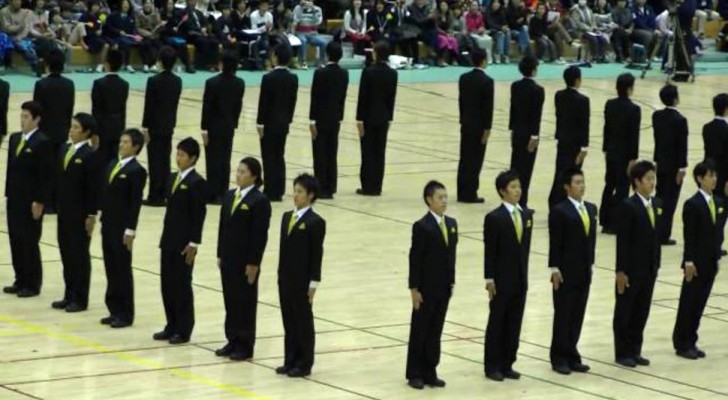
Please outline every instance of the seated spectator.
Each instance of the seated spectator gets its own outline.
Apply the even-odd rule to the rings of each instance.
[[[657,27],[655,20],[656,16],[651,6],[645,4],[647,0],[634,0],[634,4],[632,9],[634,28],[632,32],[631,38],[633,42],[640,44],[646,48],[647,57],[652,58],[659,42],[662,36]]]
[[[452,26],[452,32],[457,41],[459,52],[458,64],[461,66],[471,66],[471,61],[465,56],[464,52],[470,54],[476,47],[475,40],[468,35],[464,16],[460,5],[456,3],[451,6],[451,12],[453,17]],[[489,58],[492,51],[492,39],[491,41],[491,45],[487,51]]]
[[[510,63],[509,54],[510,48],[509,44],[510,36],[510,30],[507,21],[506,11],[501,5],[500,1],[494,0],[490,4],[485,16],[486,22],[490,35],[494,40],[493,54],[492,58],[494,64],[503,63]]]
[[[705,36],[705,26],[707,21],[715,20],[720,18],[720,15],[717,11],[713,10],[713,4],[712,0],[697,0],[697,8],[695,11],[695,16],[697,19],[697,30],[698,38],[702,40]]]
[[[716,10],[724,21],[728,20],[728,0],[718,0]]]
[[[609,44],[613,31],[616,29],[616,25],[613,21],[611,16],[612,6],[605,0],[597,0],[595,5],[592,8],[594,16],[594,24],[596,27],[595,33],[601,36]]]
[[[525,6],[523,0],[511,0],[507,8],[506,14],[509,28],[510,30],[510,38],[518,43],[518,46],[522,56],[526,56],[531,55],[530,38],[528,30],[528,19],[530,12]]]
[[[219,7],[222,13],[222,15],[213,21],[213,33],[224,50],[231,50],[235,52],[239,60],[240,56],[240,49],[238,47],[238,42],[231,9],[229,3],[222,3]],[[244,29],[251,29],[249,14],[246,7],[243,21],[246,26]],[[240,3],[244,3],[244,1],[240,1]]]
[[[390,48],[394,49],[396,44],[396,38],[393,32],[393,28],[397,25],[397,21],[392,11],[388,9],[385,3],[385,0],[375,0],[374,9],[368,12],[366,19],[367,33],[373,43],[381,41],[389,42]]]
[[[87,13],[82,16],[80,20],[84,27],[84,33],[81,45],[88,53],[95,56],[96,60],[96,64],[95,72],[100,73],[104,71],[103,63],[106,57],[109,47],[109,45],[102,36],[103,28],[103,23],[101,18],[100,5],[97,1],[91,0],[89,4]]]
[[[136,18],[137,24],[137,30],[142,39],[139,45],[139,52],[142,60],[144,72],[158,72],[158,68],[156,64],[161,44],[161,32],[165,25],[158,11],[153,6],[152,0],[144,0],[142,10],[138,13]]]
[[[143,39],[137,32],[135,16],[129,0],[122,0],[120,4],[120,9],[114,12],[108,17],[104,26],[104,35],[105,39],[110,45],[112,49],[117,50],[122,54],[124,68],[131,73],[135,72],[134,68],[130,65],[130,49]]]
[[[587,62],[595,61],[601,63],[606,62],[605,55],[608,39],[598,32],[592,11],[588,8],[586,0],[579,0],[577,6],[573,7],[570,14],[571,33],[573,37],[577,37],[589,44],[589,55],[583,59]]]
[[[435,50],[437,47],[437,35],[435,10],[427,0],[416,0],[406,8],[404,19],[403,26],[416,34],[415,41],[421,41],[429,48]],[[416,67],[420,66],[419,44],[411,45],[414,52],[413,61]]]
[[[160,17],[164,25],[160,30],[160,38],[163,43],[174,49],[179,59],[183,64],[187,73],[195,73],[195,70],[189,61],[187,49],[187,41],[181,28],[183,24],[187,21],[187,14],[184,10],[177,10],[173,0],[167,0],[166,5],[160,14]]]
[[[466,30],[468,34],[473,40],[478,48],[486,51],[488,63],[493,63],[493,59],[492,55],[493,49],[493,39],[488,34],[485,25],[485,17],[481,11],[477,0],[472,0],[469,4],[469,9],[464,18],[465,20]]]
[[[406,21],[406,18],[409,13],[408,7],[405,0],[397,0],[396,4],[391,12],[393,18],[390,23],[393,25],[392,32],[394,39],[389,42],[395,41],[405,57],[412,60],[415,64],[419,64],[419,48],[418,41],[421,31],[419,27]],[[396,46],[391,46],[393,50]]]
[[[21,8],[22,0],[10,0],[9,5],[0,10],[0,25],[4,33],[8,35],[13,44],[13,49],[21,54],[39,78],[44,72],[37,55],[30,32],[32,27],[33,19],[33,11]],[[8,62],[10,58],[6,57],[4,62]]]
[[[179,21],[179,32],[188,44],[194,45],[195,49],[194,63],[196,68],[208,70],[214,72],[218,70],[218,62],[219,44],[212,31],[209,21],[200,10],[197,9],[197,0],[187,0],[187,7],[182,11],[182,15]]]
[[[717,47],[718,51],[724,52],[728,52],[728,24],[725,24],[721,30],[718,34],[717,39]]]
[[[70,21],[75,21],[79,20],[82,16],[88,12],[88,5],[86,1],[82,0],[60,0],[58,3],[60,10],[61,17],[65,20]]]
[[[548,17],[545,4],[539,3],[536,9],[536,13],[529,22],[529,35],[536,42],[538,59],[547,61],[548,62],[553,62],[557,60],[558,56],[555,44],[548,36],[548,23],[547,19]]]
[[[56,39],[56,35],[55,31],[50,29],[49,11],[45,7],[45,0],[33,0],[33,6],[32,23],[30,32],[36,52],[36,53],[40,60],[45,60],[52,50],[59,49],[59,43]]]
[[[269,47],[270,49],[269,38],[270,32],[272,32],[274,28],[274,19],[273,14],[269,12],[268,8],[269,8],[268,0],[260,0],[258,3],[258,9],[252,12],[250,19],[252,29],[257,31],[259,36],[257,46],[257,51],[259,58],[265,60],[265,70],[271,70],[272,68],[268,55]]]
[[[453,30],[453,17],[449,9],[448,3],[445,1],[440,1],[436,15],[436,24],[438,35],[437,44],[438,66],[444,67],[451,63],[455,62],[459,56],[459,51],[457,39],[455,38]]]
[[[371,39],[366,32],[367,32],[366,22],[367,10],[362,9],[362,0],[352,0],[350,8],[344,13],[342,35],[343,38],[349,41],[353,44],[355,54],[362,55],[364,54],[364,49],[370,45]]]
[[[668,10],[665,10],[658,14],[655,20],[657,27],[657,29],[660,33],[663,40],[658,44],[659,52],[659,56],[662,60],[662,67],[663,71],[668,60],[669,42],[674,35],[674,27]]]
[[[611,39],[617,62],[620,63],[626,60],[627,64],[632,62],[630,54],[630,41],[629,39],[633,31],[633,18],[632,13],[627,6],[627,0],[617,0],[616,7],[612,10],[611,15],[612,20],[615,24],[615,28],[612,33]]]
[[[558,55],[557,61],[561,64],[565,62],[563,58],[564,52],[564,44],[568,44],[573,48],[578,49],[581,47],[580,43],[570,35],[564,25],[568,18],[568,14],[565,15],[564,10],[559,0],[548,0],[546,6],[547,24],[547,33],[549,37],[555,44]]]
[[[301,69],[307,69],[307,52],[309,43],[318,48],[318,65],[324,65],[326,56],[325,49],[328,42],[318,34],[318,30],[323,21],[323,14],[321,8],[314,5],[312,0],[302,0],[300,4],[295,7],[293,11],[293,19],[292,30],[295,35],[301,42],[299,53],[298,62]]]

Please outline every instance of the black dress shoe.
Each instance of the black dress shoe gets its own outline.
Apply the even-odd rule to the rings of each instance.
[[[34,297],[39,295],[39,292],[30,289],[26,289],[24,288],[17,291],[17,297],[22,298],[27,298]]]
[[[77,303],[70,303],[66,306],[65,310],[66,312],[71,313],[79,312],[87,310],[87,306],[83,306]]]
[[[148,199],[148,200],[141,201],[143,205],[151,207],[163,207],[166,205],[164,201],[162,200],[156,200]]]
[[[229,358],[230,360],[235,361],[243,361],[253,358],[245,352],[239,351],[234,351],[230,353]]]
[[[118,319],[116,319],[110,323],[111,328],[123,328],[128,327],[132,325],[132,323],[124,320]]]
[[[577,363],[572,365],[571,364],[570,369],[574,372],[584,373],[589,372],[590,368],[587,364]]]
[[[666,246],[672,246],[676,245],[676,241],[673,239],[669,239],[662,241],[661,245]]]
[[[300,368],[296,367],[294,367],[288,371],[287,376],[293,378],[300,378],[308,376],[311,374],[311,370],[304,370]]]
[[[191,339],[189,337],[185,337],[181,335],[177,334],[176,334],[169,338],[169,343],[173,345],[188,343]]]
[[[521,374],[514,370],[510,369],[511,370],[504,371],[503,376],[504,378],[508,379],[519,380],[521,376]]]
[[[153,340],[161,341],[165,341],[170,339],[170,338],[174,335],[164,330],[153,334]]]
[[[724,256],[728,256],[728,250],[722,249],[721,251],[721,255]]]
[[[678,350],[677,349],[676,354],[680,357],[692,360],[696,360],[699,358],[697,352],[693,349],[690,349],[686,350]]]
[[[432,380],[425,380],[424,383],[429,386],[434,387],[442,388],[446,386],[446,382],[440,378],[436,378]]]
[[[7,286],[3,288],[3,292],[7,294],[17,294],[18,290],[18,287],[14,285],[10,285],[12,286]]]
[[[422,379],[416,378],[417,379],[412,379],[408,380],[407,385],[415,389],[421,390],[424,389],[424,383]]]
[[[460,199],[459,197],[457,201],[461,203],[474,204],[478,204],[483,203],[485,202],[484,198],[483,198],[475,197],[477,198],[467,199]]]
[[[356,190],[356,194],[358,195],[367,196],[379,196],[382,194],[380,193],[366,191],[360,188]]]
[[[229,357],[232,353],[234,349],[233,345],[231,343],[227,343],[225,346],[215,351],[215,355],[219,357]]]
[[[282,375],[286,375],[291,369],[291,367],[284,365],[282,366],[280,366],[275,369],[276,374]]]
[[[504,377],[502,373],[500,372],[495,372],[491,373],[487,373],[485,374],[487,378],[495,381],[502,382],[504,379]]]
[[[65,300],[58,300],[60,301],[56,301],[52,302],[51,307],[54,309],[62,310],[64,309],[68,306],[68,302]]]
[[[693,349],[696,353],[699,358],[704,358],[706,357],[706,353],[702,350],[696,346]]]
[[[571,374],[571,371],[569,367],[565,365],[553,365],[552,368],[554,371],[558,373],[563,375],[567,375]]]
[[[115,319],[115,317],[111,316],[107,316],[109,317],[102,318],[100,321],[101,324],[106,325],[110,325]]]
[[[641,356],[636,356],[635,359],[636,364],[640,366],[649,366],[650,364],[650,363],[649,359],[647,359]]]
[[[618,358],[620,359],[616,359],[616,363],[623,366],[627,367],[632,368],[636,367],[637,363],[636,363],[635,359],[631,358]]]

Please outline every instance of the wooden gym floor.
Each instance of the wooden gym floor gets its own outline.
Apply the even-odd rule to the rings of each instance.
[[[701,347],[709,354],[705,360],[689,361],[675,357],[670,340],[678,303],[682,236],[679,210],[674,235],[680,245],[666,248],[646,333],[644,354],[653,361],[649,368],[627,369],[614,365],[612,336],[614,237],[600,235],[592,289],[580,349],[592,372],[564,377],[551,371],[548,359],[553,311],[546,259],[548,249],[546,197],[551,184],[555,156],[553,95],[562,85],[560,80],[548,80],[542,134],[531,196],[536,211],[530,268],[530,288],[516,369],[523,373],[521,381],[489,382],[483,376],[483,334],[488,314],[482,267],[482,222],[484,214],[499,204],[493,183],[496,174],[508,166],[510,155],[508,132],[508,82],[497,82],[495,122],[481,178],[481,193],[486,199],[486,205],[464,205],[454,202],[459,140],[456,84],[403,84],[399,89],[395,119],[389,138],[384,195],[380,198],[356,197],[360,153],[353,123],[357,88],[351,86],[347,101],[347,115],[341,131],[339,193],[334,201],[321,201],[315,206],[328,223],[322,282],[315,300],[317,352],[313,375],[304,380],[277,376],[272,369],[282,363],[283,340],[276,281],[279,224],[282,213],[292,207],[290,196],[274,206],[269,243],[262,266],[256,359],[238,364],[214,356],[213,350],[224,344],[222,293],[214,256],[219,208],[210,206],[194,277],[197,324],[190,344],[173,347],[150,337],[165,324],[160,292],[158,244],[164,209],[143,208],[134,253],[137,317],[133,327],[116,331],[102,326],[97,321],[107,314],[103,302],[105,284],[98,231],[92,243],[93,269],[90,310],[71,315],[50,309],[50,302],[63,296],[55,217],[46,217],[42,245],[45,279],[41,296],[26,300],[0,294],[0,399],[283,399],[601,399],[715,399],[728,397],[726,329],[728,325],[728,283],[719,275],[701,327]],[[411,305],[407,285],[407,260],[412,222],[426,212],[420,193],[426,180],[441,179],[451,191],[449,214],[459,220],[460,228],[456,284],[445,327],[439,373],[447,382],[446,389],[415,391],[405,386],[404,371]],[[585,80],[583,89],[592,103],[591,147],[586,161],[587,199],[599,204],[604,168],[601,146],[604,101],[614,96],[613,79]],[[713,117],[709,99],[725,84],[725,76],[701,76],[695,84],[681,84],[681,108],[690,121],[690,161],[692,165],[702,157],[701,126]],[[286,150],[289,182],[298,173],[312,170],[311,146],[308,130],[308,87],[301,87],[295,120]],[[658,91],[663,81],[656,78],[637,82],[635,99],[643,109],[641,157],[651,158],[653,145],[650,115],[659,105]],[[234,144],[233,165],[244,156],[261,154],[254,126],[258,88],[246,92],[244,116]],[[175,141],[190,135],[199,138],[200,90],[184,90]],[[0,216],[0,284],[10,284],[12,279],[4,206]],[[134,127],[142,120],[143,92],[133,91],[129,103],[129,122]],[[19,102],[31,98],[26,92],[11,96],[10,127],[18,129]],[[77,95],[76,111],[89,111],[89,93]],[[681,202],[695,191],[695,185],[689,178],[682,192]],[[6,140],[0,159],[2,186],[7,156]],[[204,173],[204,159],[198,169]]]

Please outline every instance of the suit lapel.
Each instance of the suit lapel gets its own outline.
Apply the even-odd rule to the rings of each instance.
[[[444,247],[449,247],[449,228],[447,225],[447,220],[443,215],[443,220],[445,224],[446,230],[447,235],[448,233],[448,242],[445,241],[445,237],[443,235],[440,227],[436,219],[432,214],[433,213],[428,212],[428,219],[432,228],[434,229],[440,239],[440,241]]]
[[[289,234],[287,234],[287,237],[293,236],[296,231],[300,229],[299,227],[307,220],[309,216],[312,211],[313,210],[309,209],[295,222]],[[290,215],[286,225],[286,230],[290,222]],[[291,215],[293,215],[293,212],[291,212]],[[304,224],[304,228],[305,230],[305,226]]]

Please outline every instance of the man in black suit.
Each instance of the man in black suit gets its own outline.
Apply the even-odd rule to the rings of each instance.
[[[9,83],[7,81],[0,79],[0,144],[2,144],[3,139],[7,134],[8,127],[7,118],[9,101],[10,87]]]
[[[283,214],[281,225],[278,276],[279,298],[285,335],[284,344],[284,364],[276,369],[276,374],[286,374],[290,377],[304,377],[310,375],[314,359],[315,333],[312,307],[315,293],[320,282],[323,253],[323,247],[326,231],[326,221],[313,211],[312,207],[316,199],[319,187],[314,177],[308,174],[301,174],[294,181],[294,210]]]
[[[344,113],[349,78],[348,71],[340,67],[338,63],[342,56],[342,50],[341,43],[332,40],[326,47],[327,55],[329,62],[325,67],[317,69],[314,73],[313,82],[311,89],[311,97],[309,117],[313,148],[314,174],[320,185],[321,193],[317,198],[324,199],[332,199],[337,189],[337,161],[339,132]]]
[[[566,195],[561,186],[560,174],[566,169],[572,167],[581,168],[588,151],[589,141],[590,107],[589,98],[577,91],[581,85],[581,70],[575,66],[571,66],[564,71],[563,76],[567,88],[559,91],[555,94],[556,124],[557,156],[553,184],[549,195],[548,202],[550,209],[565,199]]]
[[[673,219],[683,181],[687,171],[688,135],[688,121],[676,108],[679,102],[678,88],[673,85],[667,85],[660,90],[660,98],[666,108],[662,110],[658,110],[653,113],[652,118],[654,137],[654,159],[657,165],[657,179],[656,196],[664,202],[664,223],[659,234],[661,245],[675,245],[676,241],[671,238]]]
[[[40,126],[40,130],[46,134],[52,143],[52,154],[56,155],[67,141],[72,118],[75,98],[75,87],[73,81],[61,75],[64,69],[65,55],[61,50],[54,48],[46,57],[46,64],[50,75],[37,81],[34,87],[33,100],[39,103],[44,111]],[[51,183],[51,198],[45,212],[47,214],[54,213],[57,200],[57,182],[55,178]],[[53,162],[54,176],[58,174],[56,170],[57,164]]]
[[[134,297],[132,268],[132,251],[142,200],[143,192],[148,173],[136,159],[144,144],[144,135],[137,129],[127,129],[120,135],[118,160],[109,162],[102,184],[104,185],[101,212],[102,247],[107,281],[105,300],[110,316],[101,319],[101,323],[116,328],[131,326],[134,319]]]
[[[176,59],[176,52],[170,47],[166,46],[161,49],[159,58],[162,65],[162,72],[148,79],[146,89],[142,127],[147,141],[147,154],[149,166],[149,190],[148,197],[144,204],[151,206],[164,206],[167,184],[170,179],[170,160],[172,140],[176,123],[178,107],[182,88],[182,80],[172,72]]]
[[[554,313],[550,358],[553,370],[561,374],[569,375],[572,371],[586,373],[590,366],[583,364],[577,348],[586,309],[595,257],[597,206],[584,200],[585,184],[583,172],[575,166],[562,172],[562,182],[568,198],[554,207],[549,211],[549,265],[551,272],[551,278]]]
[[[491,129],[494,104],[494,82],[485,72],[487,55],[485,50],[474,48],[471,53],[474,69],[461,75],[459,79],[459,95],[458,99],[459,107],[460,137],[460,159],[458,164],[457,183],[457,201],[465,203],[483,203],[484,199],[478,197],[479,179],[487,144]]]
[[[209,202],[220,205],[229,186],[230,176],[230,166],[234,134],[242,111],[245,88],[244,80],[236,76],[238,61],[237,53],[232,50],[226,50],[223,55],[222,62],[222,72],[206,81],[203,101],[201,125],[203,142],[205,146],[207,171],[209,186]]]
[[[282,197],[285,192],[285,146],[290,124],[292,123],[297,100],[298,82],[298,77],[287,69],[292,56],[292,51],[290,46],[283,44],[276,47],[271,56],[271,60],[275,67],[272,71],[263,76],[260,90],[257,119],[257,130],[260,137],[261,150],[266,182],[264,192],[271,201],[282,201]]]
[[[677,316],[672,339],[677,356],[693,360],[705,357],[705,353],[696,346],[698,338],[698,328],[717,273],[723,239],[723,228],[726,218],[725,202],[723,198],[716,196],[714,192],[718,178],[717,168],[711,159],[695,165],[693,176],[699,188],[698,192],[684,203],[683,212],[684,247],[682,268],[684,273]]]
[[[217,252],[218,266],[220,270],[226,314],[225,319],[225,333],[228,343],[214,353],[220,357],[228,357],[232,360],[240,361],[252,358],[254,354],[258,292],[258,280],[261,263],[267,242],[271,213],[271,205],[268,199],[258,188],[263,185],[261,164],[255,158],[247,157],[240,161],[236,174],[237,187],[227,193],[220,211]]]
[[[206,215],[206,180],[196,172],[195,166],[200,154],[200,148],[198,142],[191,138],[186,138],[177,145],[176,163],[179,171],[172,175],[167,187],[167,204],[162,235],[160,240],[161,258],[161,288],[167,323],[163,330],[153,335],[154,340],[168,340],[170,344],[181,344],[189,341],[194,324],[194,310],[192,280],[193,269],[198,247],[201,243],[203,227]]]
[[[186,7],[181,12],[180,21],[178,25],[180,34],[184,37],[188,44],[194,45],[195,49],[194,59],[195,67],[199,69],[215,71],[218,62],[219,50],[219,43],[212,30],[211,20],[197,8],[197,0],[186,0]],[[194,69],[188,67],[186,72],[195,73]]]
[[[455,281],[456,252],[458,239],[457,221],[445,215],[448,199],[446,188],[440,182],[430,181],[425,186],[423,196],[429,210],[425,216],[412,225],[412,240],[409,256],[409,287],[412,299],[412,310],[408,348],[406,378],[410,387],[423,390],[425,384],[435,387],[445,387],[445,381],[439,378],[436,371],[440,358],[440,342],[449,302]]]
[[[528,199],[528,194],[540,137],[540,129],[542,112],[545,94],[543,88],[534,79],[537,73],[538,60],[531,56],[524,56],[519,63],[519,70],[524,78],[511,84],[511,96],[509,126],[511,137],[512,152],[510,166],[511,170],[516,171],[520,177],[522,188],[522,193],[520,203],[521,207],[527,207]]]
[[[528,266],[533,220],[533,212],[520,206],[521,187],[518,176],[513,170],[500,173],[496,179],[496,187],[503,204],[486,215],[484,222],[484,239],[485,247],[484,272],[489,301],[490,310],[485,337],[484,367],[486,377],[499,382],[505,379],[520,379],[520,374],[511,368],[516,360],[528,284]]]
[[[725,199],[728,194],[728,93],[723,93],[716,95],[713,99],[713,106],[715,118],[708,123],[704,125],[702,133],[704,146],[704,158],[712,160],[715,165],[717,174],[717,183],[715,191],[715,196]]]
[[[661,259],[661,250],[658,234],[663,223],[663,208],[660,199],[651,197],[656,181],[655,165],[648,161],[639,161],[630,169],[630,181],[635,193],[632,197],[624,200],[620,207],[616,252],[616,299],[613,322],[616,363],[627,367],[646,366],[651,362],[642,356],[643,333],[649,314],[654,286]]]
[[[118,148],[121,135],[126,126],[126,111],[129,88],[129,83],[119,76],[118,72],[122,66],[123,58],[122,54],[116,50],[110,50],[107,55],[106,63],[107,75],[94,81],[91,94],[92,102],[92,113],[98,123],[98,135],[99,139],[98,150],[102,165],[117,159],[119,152]]]
[[[633,93],[635,78],[631,73],[625,73],[618,76],[616,83],[618,97],[607,101],[604,113],[604,126],[603,149],[606,160],[605,184],[602,195],[599,222],[605,234],[615,234],[618,216],[616,212],[619,206],[629,195],[629,182],[628,171],[638,158],[641,115],[641,108],[630,100]]]
[[[21,131],[10,135],[9,142],[5,195],[6,199],[8,231],[13,269],[15,273],[15,280],[12,285],[4,288],[4,293],[15,294],[19,297],[33,297],[40,293],[42,282],[42,264],[39,243],[41,237],[44,208],[49,203],[53,167],[52,142],[38,128],[41,118],[42,107],[37,102],[29,101],[21,104]]]
[[[89,248],[98,210],[99,180],[101,166],[98,162],[98,157],[90,142],[90,137],[96,133],[96,122],[92,115],[85,113],[78,113],[73,117],[69,133],[70,142],[61,148],[56,156],[56,171],[58,189],[57,206],[58,219],[57,224],[57,236],[63,267],[63,274],[65,289],[63,298],[52,303],[52,308],[71,312],[86,311],[88,303],[91,269],[91,258]]]
[[[363,71],[360,80],[356,115],[357,127],[361,147],[360,188],[356,190],[357,194],[367,196],[377,196],[381,194],[384,175],[387,135],[393,119],[397,88],[398,76],[396,71],[390,68],[387,62],[389,55],[389,46],[385,41],[375,43],[373,55],[373,63]]]

